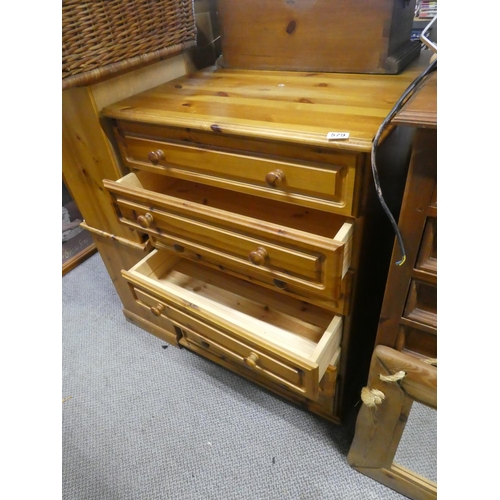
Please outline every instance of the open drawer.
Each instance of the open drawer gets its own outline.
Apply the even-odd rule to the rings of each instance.
[[[119,220],[130,227],[146,232],[155,247],[177,251],[187,258],[197,260],[224,270],[244,279],[251,279],[302,296],[314,295],[323,299],[336,301],[331,310],[344,313],[343,280],[350,265],[353,228],[352,219],[289,204],[254,197],[204,185],[144,172],[134,172],[117,181],[104,180],[104,184],[111,196]]]
[[[312,400],[316,400],[319,395],[319,383],[332,359],[340,347],[343,318],[321,308],[290,297],[284,297],[276,291],[263,288],[165,251],[156,250],[128,271],[121,272],[129,284],[137,302],[156,316],[163,315],[180,328],[183,336],[179,342],[188,347],[192,345],[254,372],[259,376]]]

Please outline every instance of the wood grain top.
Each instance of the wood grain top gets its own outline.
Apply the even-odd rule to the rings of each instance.
[[[391,122],[395,124],[410,125],[414,125],[431,128],[437,128],[437,72],[433,72],[428,78],[421,88],[408,100],[401,110]]]
[[[209,68],[171,81],[106,107],[103,111],[104,116],[117,119],[201,130],[217,134],[228,134],[263,139],[296,142],[329,148],[356,151],[370,151],[372,140],[382,122],[407,87],[426,67],[430,56],[425,52],[399,75],[323,73],[222,69]],[[349,140],[328,141],[326,137],[328,132],[349,132]]]

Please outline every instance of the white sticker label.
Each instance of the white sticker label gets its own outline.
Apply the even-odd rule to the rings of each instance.
[[[330,132],[328,133],[327,134],[327,140],[344,140],[349,138],[350,133],[346,132]]]

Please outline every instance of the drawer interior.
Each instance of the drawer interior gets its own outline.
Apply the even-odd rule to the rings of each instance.
[[[167,252],[156,250],[129,271],[124,271],[124,276],[130,281],[148,289],[167,299],[169,303],[189,311],[206,321],[226,331],[236,332],[240,339],[262,346],[289,359],[300,360],[301,364],[312,369],[319,366],[319,376],[322,376],[340,345],[342,326],[342,318],[317,306],[289,297],[284,298],[281,294],[244,281],[221,272],[178,257]]]
[[[156,200],[161,203],[160,195],[170,197],[174,200],[181,200],[185,205],[192,203],[204,206],[203,210],[208,213],[221,210],[228,213],[255,219],[256,226],[262,226],[263,222],[287,227],[310,234],[334,240],[342,240],[344,232],[348,232],[352,226],[349,218],[309,208],[273,200],[267,200],[241,193],[237,193],[216,187],[141,171],[136,171],[117,181],[121,186],[144,192],[148,201],[154,205]]]

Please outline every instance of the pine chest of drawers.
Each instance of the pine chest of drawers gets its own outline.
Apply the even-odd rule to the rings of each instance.
[[[170,82],[104,108],[102,114],[113,130],[112,143],[127,175],[117,181],[102,181],[119,222],[148,239],[154,250],[136,265],[122,273],[143,316],[129,319],[176,345],[183,346],[328,419],[339,422],[365,380],[373,347],[393,238],[392,230],[380,207],[373,188],[370,167],[371,140],[389,110],[424,65],[417,61],[399,76],[226,70],[211,68]],[[410,136],[396,129],[382,143],[380,154],[397,210],[406,170]],[[327,132],[349,132],[349,140],[328,141]]]

